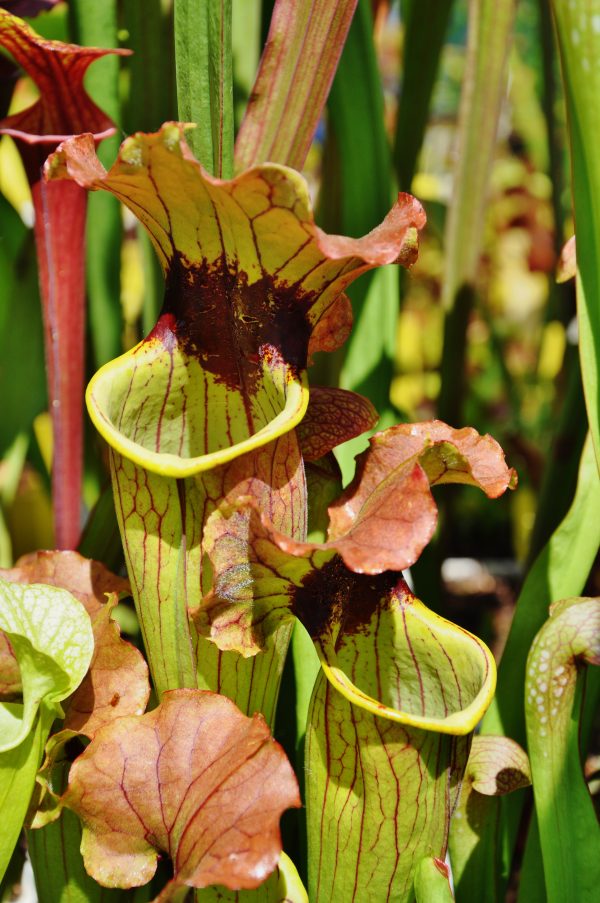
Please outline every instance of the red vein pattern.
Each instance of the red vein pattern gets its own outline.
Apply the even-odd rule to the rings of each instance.
[[[155,872],[158,849],[170,855],[174,869],[173,886],[187,885],[198,888],[219,884],[234,889],[258,887],[276,867],[281,850],[279,819],[285,808],[300,806],[297,781],[281,747],[272,739],[262,716],[245,717],[228,698],[195,690],[169,691],[158,708],[139,718],[124,717],[101,729],[71,769],[69,787],[62,800],[80,816],[84,825],[82,851],[87,871],[104,886],[133,887],[146,883]]]
[[[315,903],[337,900],[360,903],[366,900],[404,902],[412,899],[414,870],[421,857],[434,855],[444,859],[451,813],[452,789],[466,766],[470,737],[452,737],[401,726],[352,705],[320,675],[313,698],[307,734],[307,770],[312,778],[307,782],[309,897]]]

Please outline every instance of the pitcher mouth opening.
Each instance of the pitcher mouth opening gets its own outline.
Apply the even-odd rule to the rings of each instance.
[[[228,462],[270,442],[294,428],[303,419],[308,403],[308,385],[305,372],[297,373],[270,349],[264,349],[257,364],[256,391],[249,395],[219,382],[197,357],[189,355],[175,343],[170,345],[153,335],[125,354],[103,366],[90,381],[86,394],[86,402],[91,419],[102,436],[115,451],[147,470],[167,476],[185,478]]]
[[[353,677],[361,674],[360,663],[362,650],[367,661],[372,661],[374,638],[368,631],[345,639],[343,633],[336,644],[317,644],[317,649],[326,678],[349,701],[373,714],[413,727],[445,734],[464,735],[472,732],[490,704],[495,690],[496,678],[495,662],[489,649],[477,637],[428,610],[424,604],[414,598],[405,611],[412,610],[408,617],[399,617],[393,606],[386,612],[378,611],[380,631],[382,616],[390,615],[389,629],[385,632],[391,638],[387,655],[380,642],[377,669],[376,693],[368,686],[369,680]],[[461,660],[460,668],[454,665],[457,659]],[[415,623],[412,629],[407,626],[411,620]],[[421,625],[425,629],[419,636]]]

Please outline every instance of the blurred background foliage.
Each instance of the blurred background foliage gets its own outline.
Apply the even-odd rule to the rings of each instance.
[[[445,298],[452,240],[447,209],[459,191],[469,197],[471,174],[459,168],[459,110],[467,66],[468,1],[361,0],[305,170],[321,225],[329,231],[360,235],[379,223],[399,188],[412,191],[425,205],[428,217],[418,262],[407,277],[390,268],[362,278],[353,290],[356,330],[344,353],[314,363],[312,382],[333,382],[369,395],[382,415],[381,425],[444,415],[443,385],[453,385],[454,426],[469,425],[494,435],[519,473],[519,491],[491,506],[480,494],[456,488],[443,508],[438,540],[414,570],[415,587],[427,601],[501,648],[523,572],[571,504],[586,424],[578,365],[574,281],[556,285],[557,254],[572,231],[566,127],[554,38],[545,2],[520,0],[505,43],[497,131],[491,155],[472,176],[487,183],[482,228],[468,238],[476,261],[463,327],[452,326],[451,306]],[[10,137],[0,138],[0,564],[7,566],[23,552],[53,545],[49,479],[53,440],[46,405],[42,331],[32,235],[32,204],[21,164]],[[177,118],[172,5],[168,0],[105,0],[93,14],[89,4],[72,0],[36,17],[33,26],[45,36],[88,44],[131,47],[134,56],[99,60],[89,72],[89,93],[116,119],[122,133],[101,147],[105,165],[114,159],[119,140],[131,131],[155,129],[163,120]],[[91,198],[88,243],[88,371],[136,343],[151,328],[161,304],[161,278],[149,244],[133,217],[108,197]],[[82,551],[118,567],[120,550],[100,440],[87,428]],[[236,125],[241,121],[268,27],[272,5],[266,0],[233,0],[233,58]],[[30,82],[17,73],[5,75],[0,100],[3,115],[29,105],[35,94]],[[339,451],[347,481],[359,442]],[[598,568],[591,574],[588,590],[600,593]]]

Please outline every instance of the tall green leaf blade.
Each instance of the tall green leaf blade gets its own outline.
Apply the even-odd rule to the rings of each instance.
[[[0,754],[0,805],[3,816],[3,824],[0,833],[0,881],[10,861],[24,821],[35,781],[35,775],[42,758],[44,747],[54,716],[46,714],[35,722],[34,728],[20,745],[15,748]]]
[[[125,108],[124,123],[127,132],[155,130],[164,122],[175,118],[175,81],[172,14],[167,12],[161,0],[123,0],[123,19],[128,31],[127,45],[134,53],[127,63],[130,79],[128,96]]]
[[[515,6],[514,0],[471,0],[469,7],[469,23],[466,68],[463,78],[452,202],[447,217],[445,235],[446,255],[442,286],[442,301],[446,314],[440,393],[438,412],[440,418],[450,423],[461,422],[461,402],[466,329],[474,298],[474,291],[479,259],[490,172],[495,148],[499,115],[506,86],[506,64]]]
[[[356,6],[356,0],[315,0],[310,4],[297,0],[280,0],[275,5],[267,42],[245,116],[236,141],[235,163],[237,171],[265,161],[285,163],[300,170],[303,165],[320,118]]]
[[[219,177],[230,178],[233,171],[233,110],[231,10],[231,0],[175,0],[175,53],[179,120],[196,123],[198,129],[190,135],[190,145],[206,169]]]
[[[530,571],[520,594],[508,639],[499,667],[496,696],[484,719],[482,729],[485,734],[505,734],[520,743],[525,743],[525,727],[524,706],[515,702],[521,698],[526,672],[526,659],[533,639],[546,620],[548,608],[552,601],[577,594],[583,587],[600,545],[600,519],[596,516],[600,506],[600,485],[597,474],[592,443],[588,437],[582,457],[576,494],[568,514],[541,553]]]
[[[430,102],[452,7],[454,0],[407,0],[402,7],[405,22],[403,48],[403,67],[400,98],[397,116],[394,149],[394,160],[399,187],[409,192],[428,120]]]
[[[600,129],[600,68],[597,63],[600,52],[600,4],[586,0],[574,0],[568,3],[563,0],[553,0],[553,8],[560,51],[571,147],[573,200],[577,240],[577,294],[582,372],[589,422],[597,459],[600,469],[600,402],[599,383],[600,351],[600,270],[597,253],[600,240],[600,162],[597,151],[597,136]]]

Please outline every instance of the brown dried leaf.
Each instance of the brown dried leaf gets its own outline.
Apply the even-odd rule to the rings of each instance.
[[[71,769],[69,787],[62,801],[79,815],[84,825],[82,849],[87,872],[105,887],[134,887],[148,882],[155,872],[158,849],[170,855],[174,869],[173,886],[205,887],[217,883],[233,889],[258,887],[275,868],[282,848],[278,822],[283,810],[301,805],[296,779],[281,747],[272,739],[262,716],[245,717],[228,698],[206,691],[184,689],[166,692],[159,707],[142,717],[124,717],[102,728]]]
[[[516,484],[516,474],[506,466],[502,449],[491,436],[480,436],[472,427],[456,430],[440,421],[432,421],[418,424],[401,424],[372,436],[369,448],[358,458],[355,478],[344,494],[330,509],[329,542],[338,549],[348,567],[356,572],[377,573],[386,570],[401,570],[413,563],[432,536],[437,518],[437,511],[429,486],[444,483],[461,483],[478,487],[493,499]]]
[[[377,412],[369,400],[354,392],[332,387],[311,387],[308,407],[305,415],[297,428],[297,432],[303,457],[310,462],[323,457],[338,445],[363,433],[370,429],[377,423],[378,416]]]
[[[141,653],[131,644],[121,638],[119,625],[111,619],[111,613],[118,600],[117,594],[113,594],[92,618],[92,628],[94,636],[94,652],[88,673],[78,688],[64,706],[66,714],[64,727],[82,732],[91,738],[100,727],[116,718],[127,715],[140,715],[145,711],[150,693],[148,667]]]
[[[13,569],[0,569],[0,577],[15,583],[41,583],[66,589],[82,602],[91,617],[104,606],[107,593],[130,593],[129,581],[113,574],[101,563],[87,559],[72,551],[38,551],[20,557]]]
[[[94,637],[94,653],[88,673],[76,691],[63,705],[66,713],[64,728],[80,731],[90,737],[106,722],[123,715],[143,714],[150,694],[147,665],[141,653],[133,646],[121,638],[119,627],[111,618],[112,609],[118,603],[118,593],[129,593],[128,581],[108,571],[101,563],[89,560],[72,551],[40,551],[22,557],[12,569],[0,571],[0,576],[17,583],[42,583],[66,589],[82,602],[91,618]]]
[[[557,267],[556,278],[557,283],[564,283],[575,277],[577,268],[576,251],[576,237],[573,235],[565,244],[561,251]]]

